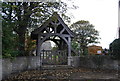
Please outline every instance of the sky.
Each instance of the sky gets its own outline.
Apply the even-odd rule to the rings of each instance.
[[[98,41],[100,41],[100,44],[96,44],[103,47],[104,48],[109,48],[109,44],[114,40],[117,38],[118,38],[118,1],[120,0],[61,0],[66,3],[67,3],[68,7],[72,7],[70,6],[74,4],[80,8],[74,9],[68,9],[67,15],[71,17],[71,23],[78,22],[76,21],[82,20],[86,20],[90,22],[91,25],[92,23],[95,27],[95,29],[99,31],[99,35],[101,35],[98,37],[102,38]],[[119,22],[119,26],[120,28],[120,24]],[[120,19],[120,16],[119,17]]]
[[[71,22],[73,23],[80,20],[86,20],[90,22],[91,25],[92,23],[95,27],[95,29],[99,31],[99,34],[101,39],[99,40],[100,42],[100,44],[96,44],[103,47],[104,48],[109,48],[109,44],[115,39],[117,38],[118,34],[117,35],[118,23],[118,0],[62,0],[68,4],[68,6],[71,6],[73,4],[79,7],[80,8],[74,9],[68,9],[67,15],[71,16],[72,18],[71,17]]]

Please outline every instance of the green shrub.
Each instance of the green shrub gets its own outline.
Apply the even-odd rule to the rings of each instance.
[[[3,52],[2,57],[5,58],[12,58],[17,57],[20,53],[19,54],[20,51],[8,49],[7,50],[3,50]]]
[[[120,61],[120,37],[119,39],[115,39],[110,45],[110,52],[113,58],[115,59],[119,59]]]

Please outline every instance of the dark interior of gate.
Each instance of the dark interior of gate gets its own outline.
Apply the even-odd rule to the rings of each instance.
[[[42,64],[51,64],[49,65],[53,64],[58,65],[64,64],[67,64],[68,60],[68,57],[72,56],[71,55],[71,38],[75,37],[74,36],[74,34],[68,27],[64,22],[60,16],[56,13],[52,13],[54,14],[44,23],[38,28],[34,30],[31,34],[31,37],[32,39],[38,41],[36,42],[37,46],[37,55],[40,56],[41,61],[42,59]],[[50,40],[54,42],[58,47],[58,49],[56,50],[45,50],[41,49],[42,44],[46,41],[49,40]]]

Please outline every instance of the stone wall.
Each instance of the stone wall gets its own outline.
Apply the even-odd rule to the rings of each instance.
[[[5,59],[2,59],[2,76],[3,78],[11,74],[11,73],[20,72],[26,70],[35,69],[39,69],[41,65],[40,60],[40,58],[36,56],[31,56],[33,57],[18,57],[14,59],[7,59],[9,58]]]
[[[112,57],[106,56],[86,56],[84,57],[73,57],[71,58],[73,59],[72,66],[77,67],[82,67],[89,68],[102,69],[109,69],[118,70],[118,68],[120,68],[118,65],[118,60],[114,60],[110,58]]]
[[[39,69],[41,65],[41,62],[39,57],[35,56],[30,56],[32,57],[18,57],[14,59],[10,60],[12,59],[0,59],[1,62],[2,60],[2,67],[0,69],[2,69],[2,77],[4,78],[6,76],[10,75],[11,73],[20,72],[26,70],[35,69]],[[104,69],[108,69],[112,70],[110,69],[118,70],[120,64],[119,63],[117,60],[114,60],[107,56],[89,56],[81,57],[73,56],[72,59],[72,66],[75,67],[79,67],[92,68],[99,69],[97,68]]]

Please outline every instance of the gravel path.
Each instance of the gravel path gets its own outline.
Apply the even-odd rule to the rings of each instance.
[[[41,70],[37,70],[25,71],[17,74],[13,74],[9,76],[9,77],[4,80],[1,81],[64,81],[68,80],[69,81],[73,80],[78,81],[76,80],[80,81],[84,80],[82,81],[99,81],[98,79],[103,79],[101,80],[100,81],[104,81],[105,78],[105,81],[117,81],[118,79],[118,71],[110,70],[96,70],[92,69],[80,68],[76,68],[58,67],[57,69],[54,67],[45,67]],[[93,79],[95,80],[92,80]]]

